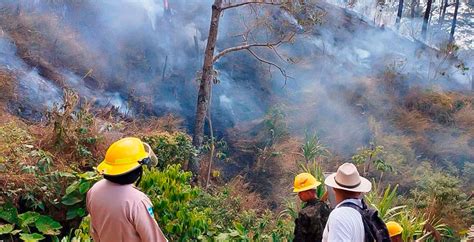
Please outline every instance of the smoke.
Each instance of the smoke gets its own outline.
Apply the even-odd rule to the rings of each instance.
[[[9,72],[16,76],[18,81],[15,88],[17,92],[22,94],[17,96],[16,105],[13,106],[17,111],[23,109],[28,106],[30,106],[41,109],[52,108],[54,104],[59,104],[61,100],[62,91],[53,83],[45,79],[40,75],[38,73],[37,69],[29,67],[25,62],[16,55],[16,49],[14,44],[7,35],[3,33],[0,37],[0,70]],[[39,113],[32,113],[28,112],[23,114],[22,116],[40,120],[41,116]]]
[[[220,83],[213,86],[212,107],[212,119],[220,132],[238,123],[262,118],[273,103],[280,102],[286,105],[289,119],[298,121],[291,124],[291,132],[316,131],[343,153],[350,153],[370,140],[371,131],[367,122],[367,111],[373,105],[385,110],[383,99],[376,97],[362,97],[367,92],[360,87],[373,86],[382,74],[393,71],[412,86],[430,87],[434,83],[450,90],[465,90],[469,84],[469,78],[456,67],[459,61],[450,59],[436,51],[388,29],[381,29],[368,24],[370,17],[360,19],[361,13],[348,12],[327,4],[320,4],[328,12],[323,18],[323,23],[301,33],[303,28],[293,16],[275,6],[271,20],[278,24],[283,17],[298,34],[294,43],[281,46],[281,58],[267,54],[263,51],[256,52],[285,68],[292,78],[285,80],[276,68],[269,68],[247,53],[233,53],[219,60],[216,66]],[[65,48],[61,49],[71,57],[58,70],[65,78],[65,84],[76,91],[83,97],[93,101],[100,106],[112,105],[118,107],[121,112],[130,115],[139,115],[145,107],[147,115],[162,115],[170,112],[181,115],[190,128],[194,117],[198,84],[197,80],[202,62],[209,22],[212,1],[169,1],[170,9],[165,9],[163,1],[151,0],[119,0],[115,1],[84,1],[78,4],[53,5],[44,1],[36,1],[34,5],[22,10],[24,15],[63,16],[55,19],[59,33],[75,33],[64,37],[64,46],[79,46],[80,52],[93,53],[83,58],[75,58],[77,50]],[[25,74],[19,79],[23,95],[38,99],[25,100],[30,103],[41,103],[47,107],[59,100],[62,94],[54,84],[38,75],[34,68],[29,68],[16,55],[13,43],[0,43],[0,51],[8,53],[0,57],[0,64],[5,67],[22,69]],[[241,41],[237,36],[253,18],[245,15],[253,12],[234,9],[224,15],[221,22],[217,49],[221,50]],[[347,99],[346,93],[370,100],[369,104]],[[261,39],[268,33],[261,33],[253,38]],[[56,37],[51,37],[50,43],[58,42]]]

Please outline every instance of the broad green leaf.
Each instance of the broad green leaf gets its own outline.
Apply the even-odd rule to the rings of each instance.
[[[78,194],[71,194],[64,196],[62,199],[62,203],[65,205],[70,206],[78,203],[82,201],[83,201],[83,199],[82,197],[77,195]]]
[[[69,209],[67,210],[66,219],[69,220],[76,218],[78,216],[77,212],[77,208],[71,208],[73,209]]]
[[[72,208],[67,211],[66,219],[68,220],[73,219],[77,217],[84,217],[86,214],[86,212],[84,208],[80,207],[74,207],[76,208]]]
[[[67,195],[72,193],[73,192],[78,189],[79,183],[79,181],[76,181],[74,182],[66,188],[66,193]]]
[[[20,220],[20,225],[22,228],[27,226],[33,223],[39,218],[40,214],[39,214],[35,212],[29,211],[22,214],[19,214],[18,217]]]
[[[42,235],[37,233],[30,234],[26,233],[21,233],[20,235],[20,239],[26,242],[34,242],[39,241],[44,239],[46,238]]]
[[[82,182],[79,186],[79,192],[82,194],[84,194],[90,189],[91,183],[90,181],[85,181],[87,182]]]
[[[0,225],[0,235],[4,234],[8,234],[12,232],[14,228],[14,225],[10,224],[2,224],[4,225]]]
[[[0,219],[2,219],[9,223],[13,224],[17,224],[18,222],[18,212],[16,208],[10,203],[8,203],[1,207],[0,208]]]
[[[55,220],[48,216],[40,216],[36,222],[35,225],[38,230],[42,233],[48,235],[56,235],[60,234],[60,230],[62,227],[59,222],[55,221]]]

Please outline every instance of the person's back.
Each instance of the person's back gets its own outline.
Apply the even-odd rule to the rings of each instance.
[[[330,213],[330,209],[328,205],[317,199],[315,199],[306,203],[304,208],[301,209],[295,222],[295,236],[294,241],[321,241],[324,228],[328,219]]]
[[[358,241],[362,242],[365,238],[364,236],[365,232],[364,230],[364,226],[361,214],[356,210],[350,207],[345,207],[341,205],[347,202],[353,203],[361,207],[362,205],[360,200],[356,199],[348,199],[343,201],[333,210],[329,216],[326,227],[324,233],[324,237],[322,241]]]
[[[362,209],[364,207],[361,199],[359,199],[363,193],[370,192],[372,185],[366,178],[360,176],[355,165],[349,163],[345,163],[338,168],[337,172],[330,175],[325,179],[325,184],[333,189],[337,205],[330,215],[323,234],[323,242],[330,241],[347,242],[351,241],[360,242],[371,239],[368,236],[366,239],[366,232],[364,228],[364,222],[361,213],[355,208],[350,206],[354,204]]]
[[[103,175],[104,179],[96,183],[87,193],[86,204],[91,220],[90,234],[95,242],[137,242],[144,241],[163,242],[167,241],[155,219],[151,202],[147,196],[133,186],[134,183],[139,184],[143,172],[142,165],[156,165],[157,159],[148,144],[142,142],[138,139],[129,137],[120,140],[112,144],[107,151],[104,161],[98,165],[97,170]]]
[[[127,185],[122,185],[111,182],[104,179],[96,183],[89,191],[87,195],[87,207],[91,217],[91,234],[95,242],[115,242],[122,241],[126,242],[141,241],[163,241],[159,228],[154,219],[152,209],[152,205],[147,196],[135,188],[131,184]]]
[[[315,241],[321,241],[324,228],[326,224],[330,211],[329,206],[317,198],[316,191],[317,187],[321,184],[314,176],[309,173],[300,173],[295,177],[293,191],[298,194],[298,196],[304,204],[303,208],[301,209],[295,222],[294,239],[295,242]]]

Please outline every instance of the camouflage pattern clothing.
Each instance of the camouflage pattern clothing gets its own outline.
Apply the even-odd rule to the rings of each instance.
[[[303,207],[299,213],[298,217],[295,221],[294,242],[316,241],[322,241],[322,237],[325,226],[331,211],[327,204],[317,199],[307,202]]]

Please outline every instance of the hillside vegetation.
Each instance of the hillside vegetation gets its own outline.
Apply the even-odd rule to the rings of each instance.
[[[356,164],[361,174],[373,180],[374,188],[365,198],[378,211],[384,221],[396,220],[404,227],[403,238],[407,241],[421,237],[425,224],[431,225],[447,240],[457,240],[465,236],[474,219],[474,94],[464,84],[469,69],[457,54],[459,48],[453,43],[437,49],[406,39],[389,30],[380,30],[343,9],[320,2],[313,3],[311,14],[291,5],[257,10],[253,5],[241,11],[231,12],[223,18],[224,33],[218,39],[219,50],[237,43],[234,32],[242,32],[245,23],[263,22],[273,26],[269,35],[298,27],[294,38],[282,47],[274,58],[263,52],[256,53],[284,67],[292,78],[285,79],[276,68],[271,69],[247,53],[236,52],[216,63],[211,109],[213,126],[207,127],[203,146],[197,149],[192,143],[192,128],[198,85],[197,80],[209,22],[210,3],[190,4],[178,0],[171,15],[156,16],[150,21],[149,12],[130,2],[130,13],[104,14],[103,10],[120,9],[112,3],[106,6],[90,1],[55,1],[34,5],[7,1],[0,5],[0,203],[0,241],[90,241],[88,218],[84,198],[91,186],[101,178],[94,168],[103,159],[108,146],[119,138],[130,136],[138,137],[150,144],[159,159],[159,165],[145,172],[139,188],[152,199],[156,219],[169,241],[292,241],[294,222],[301,204],[291,191],[294,177],[299,172],[309,172],[324,181],[324,172],[334,172],[340,164],[350,161]],[[232,20],[249,18],[249,13],[263,15],[234,25]],[[118,15],[123,17],[125,27],[113,24]],[[190,173],[190,168],[198,160],[200,172]],[[384,46],[389,40],[396,44],[391,48]],[[326,188],[321,186],[317,192],[321,196]],[[270,16],[285,16],[284,21]]]

